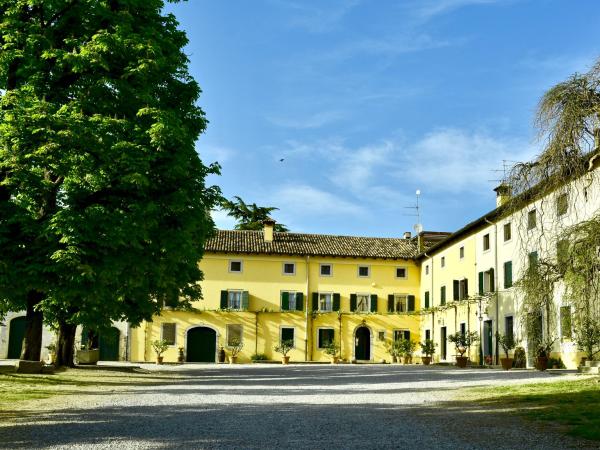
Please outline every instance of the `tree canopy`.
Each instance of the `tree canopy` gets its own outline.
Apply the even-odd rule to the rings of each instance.
[[[239,196],[235,196],[233,200],[224,199],[221,203],[221,207],[228,212],[228,216],[234,217],[237,221],[234,229],[243,230],[262,230],[264,220],[271,219],[269,214],[279,209],[275,207],[263,207],[259,206],[255,203],[249,204],[245,203]],[[274,227],[274,231],[283,232],[288,232],[289,230],[285,225],[276,223]]]

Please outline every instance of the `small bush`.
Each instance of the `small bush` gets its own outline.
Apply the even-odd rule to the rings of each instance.
[[[554,366],[559,369],[565,369],[566,367],[563,362],[561,358],[560,357],[558,358],[549,358],[548,363],[548,368],[554,368]]]
[[[526,366],[526,353],[523,347],[516,347],[514,352],[513,363],[513,367],[516,368],[525,368]]]
[[[268,357],[264,354],[261,353],[261,354],[256,353],[251,356],[251,360],[254,361],[264,361],[268,360]]]

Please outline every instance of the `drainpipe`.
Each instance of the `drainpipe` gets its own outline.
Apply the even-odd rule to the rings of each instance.
[[[496,332],[494,337],[498,336],[499,326],[499,295],[498,270],[498,242],[497,223],[492,223],[485,217],[486,224],[494,225],[495,255],[494,268],[494,294],[496,298],[495,313],[496,319],[495,323]],[[498,365],[499,363],[499,347],[498,340],[499,339],[495,338],[495,364]]]
[[[312,345],[311,348],[311,354],[309,359],[309,339],[311,335],[309,328],[309,305],[311,300],[309,290],[309,267],[310,257],[308,254],[305,259],[306,281],[306,297],[305,320],[305,361],[309,361],[312,357]]]
[[[255,314],[255,354],[258,354],[258,321],[259,311],[256,311]]]
[[[428,258],[431,263],[431,285],[430,296],[431,308],[433,308],[434,288],[434,267],[433,260],[432,256],[427,255],[427,251],[422,254],[427,258]],[[435,316],[435,313],[432,309],[431,317],[432,315],[431,334],[431,340],[434,341],[435,335],[435,324],[434,320]]]

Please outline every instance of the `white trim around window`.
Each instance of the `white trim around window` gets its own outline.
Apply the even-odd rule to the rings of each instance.
[[[169,347],[176,347],[177,345],[177,332],[178,328],[177,323],[171,322],[163,322],[161,323],[160,332],[161,340],[164,340],[164,325],[173,325],[174,327],[174,340],[173,344],[169,344]]]
[[[357,276],[360,278],[370,278],[371,274],[371,267],[368,265],[358,265],[357,270]],[[365,269],[366,267],[367,273],[366,275],[361,275],[361,269]]]
[[[329,263],[320,263],[319,268],[319,276],[324,277],[329,277],[333,276],[333,264]],[[329,266],[329,269],[330,273],[328,274],[323,274],[323,267],[326,267],[324,266]]]
[[[241,260],[229,260],[228,265],[228,269],[229,273],[243,273],[243,261]],[[232,270],[232,265],[235,263],[239,263],[239,266],[240,270]]]
[[[333,333],[333,342],[335,342],[335,328],[333,327],[317,327],[316,330],[316,339],[317,349],[319,350],[323,350],[327,348],[327,346],[320,346],[320,341],[319,337],[320,333],[320,330],[331,330]]]
[[[404,279],[404,280],[408,279],[408,267],[404,266],[397,266],[399,267],[395,267],[395,278],[398,279]],[[404,276],[400,276],[399,277],[398,272],[401,269],[405,270],[404,271]]]
[[[329,312],[333,311],[333,292],[318,292],[318,311],[321,312]],[[327,301],[327,297],[324,298],[324,302],[325,308],[322,308],[322,297],[320,296],[329,296]]]
[[[280,343],[284,341],[283,340],[282,332],[284,328],[287,329],[292,329],[293,331],[293,340],[292,338],[293,344],[293,348],[296,348],[296,327],[292,326],[281,325],[279,328],[279,341]]]
[[[292,276],[296,275],[296,263],[294,262],[283,262],[282,265],[282,274],[286,276]],[[291,265],[292,267],[292,272],[286,272],[286,266],[290,266]]]

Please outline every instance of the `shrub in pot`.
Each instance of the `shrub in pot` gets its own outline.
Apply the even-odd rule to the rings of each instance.
[[[469,359],[468,356],[463,356],[470,348],[475,342],[479,341],[479,338],[476,332],[467,332],[465,333],[457,332],[447,337],[449,342],[454,343],[457,353],[458,351],[459,356],[456,356],[456,363],[458,367],[465,368],[467,365]]]
[[[151,345],[156,354],[156,364],[162,364],[163,362],[163,353],[167,350],[169,346],[167,341],[163,339],[159,340],[156,340],[151,343]]]
[[[333,341],[329,343],[329,344],[325,349],[325,353],[330,356],[332,365],[333,364],[337,364],[339,361],[339,359],[340,345]]]
[[[278,345],[274,347],[274,349],[277,353],[281,353],[282,355],[282,364],[288,364],[289,362],[289,358],[288,353],[293,349],[294,345],[293,341],[291,340],[284,340]]]
[[[420,357],[424,365],[429,365],[435,352],[435,347],[436,345],[432,339],[426,339],[425,341],[419,344],[421,348],[421,352],[424,356]]]
[[[498,343],[502,348],[505,354],[505,358],[500,358],[501,364],[504,370],[508,370],[512,367],[513,359],[509,357],[509,351],[515,349],[516,343],[512,334],[504,335],[497,332],[496,337]]]
[[[527,358],[526,356],[526,352],[524,348],[519,346],[520,347],[516,347],[514,352],[513,359],[513,367],[516,368],[526,368],[526,362]]]
[[[82,345],[81,349],[76,351],[76,359],[78,364],[83,365],[96,365],[99,360],[99,349],[93,347],[93,338],[92,340],[93,333],[89,331],[88,335],[88,339],[86,344]]]
[[[410,364],[412,361],[412,356],[416,348],[417,343],[408,339],[399,339],[399,346],[400,346],[404,364]]]
[[[386,349],[392,360],[392,364],[398,362],[399,358],[400,358],[402,349],[401,348],[400,341],[395,340],[397,341],[393,341],[390,343],[386,344]]]
[[[228,346],[230,350],[229,361],[230,364],[234,364],[237,362],[237,358],[243,347],[243,344],[240,339],[236,338],[232,338],[229,343],[229,346]]]

